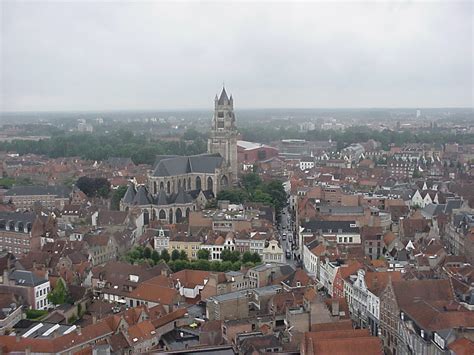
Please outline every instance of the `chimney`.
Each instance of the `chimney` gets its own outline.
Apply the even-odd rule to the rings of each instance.
[[[168,277],[168,273],[166,269],[167,268],[163,268],[161,271],[161,275],[164,276]]]
[[[95,324],[97,323],[97,316],[94,314],[92,317],[92,323]]]
[[[78,326],[77,325],[76,330],[77,335],[82,335],[81,328],[82,327]]]

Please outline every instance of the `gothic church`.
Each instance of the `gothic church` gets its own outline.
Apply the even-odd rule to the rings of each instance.
[[[147,212],[149,218],[162,220],[171,223],[178,223],[188,216],[190,211],[203,207],[208,200],[216,196],[218,192],[236,183],[237,179],[237,140],[238,132],[236,127],[232,95],[229,97],[224,87],[220,95],[215,97],[214,112],[207,153],[193,156],[158,156],[148,177],[148,185],[136,188],[131,184],[121,202],[121,209],[126,210],[132,207],[137,207]]]

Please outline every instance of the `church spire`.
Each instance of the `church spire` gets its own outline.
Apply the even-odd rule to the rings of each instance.
[[[226,177],[235,182],[237,178],[237,139],[238,133],[235,124],[235,118],[233,110],[233,98],[231,94],[230,99],[223,84],[218,100],[216,95],[214,115],[212,123],[212,130],[208,142],[208,152],[212,154],[218,153],[224,159],[225,165],[230,168]]]
[[[226,105],[229,101],[229,99],[227,93],[225,89],[225,86],[223,86],[222,91],[219,98],[218,103],[220,105]]]

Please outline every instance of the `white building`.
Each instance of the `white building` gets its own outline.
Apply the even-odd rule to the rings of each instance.
[[[319,279],[319,256],[315,254],[316,252],[319,245],[317,241],[313,241],[303,246],[303,264],[306,271],[310,277]],[[320,248],[324,246],[319,247]]]
[[[351,275],[348,279],[344,280],[344,292],[350,311],[352,320],[360,327],[370,329],[372,335],[378,335],[380,320],[380,295],[385,288],[389,280],[396,281],[401,280],[401,272],[367,272],[361,269],[355,275]]]
[[[315,161],[314,157],[309,157],[305,158],[302,158],[299,163],[300,170],[304,171],[307,170],[313,169],[315,165]]]
[[[169,232],[164,230],[162,229],[164,228],[160,228],[157,233],[154,237],[154,249],[158,251],[159,252],[166,249],[167,251],[169,248]]]
[[[270,239],[264,248],[263,251],[263,262],[268,263],[284,263],[285,261],[285,256],[283,250],[280,246],[278,241],[274,239]]]
[[[49,308],[50,304],[47,298],[48,293],[51,291],[50,283],[48,279],[44,279],[37,276],[31,271],[21,270],[16,270],[11,272],[9,276],[10,285],[20,288],[26,288],[30,289],[27,291],[30,297],[28,301],[33,309],[41,310],[45,310]]]
[[[432,204],[437,204],[439,203],[438,192],[436,191],[429,190],[425,191],[421,191],[417,190],[412,197],[411,202],[410,201],[411,206],[417,206],[421,208],[423,208],[428,205],[434,203]]]
[[[325,289],[330,296],[333,297],[333,289],[335,277],[338,269],[340,267],[338,263],[330,261],[328,257],[321,257],[319,264],[319,280],[321,284]]]
[[[224,239],[221,235],[214,241],[206,239],[205,243],[201,245],[200,249],[204,249],[209,251],[211,261],[217,260],[221,261],[221,255],[222,251],[226,249],[231,251],[235,251],[234,234],[231,232],[229,232]]]

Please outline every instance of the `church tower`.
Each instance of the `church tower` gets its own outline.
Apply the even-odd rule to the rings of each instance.
[[[233,101],[232,94],[229,98],[224,87],[223,88],[220,97],[215,96],[215,109],[212,123],[212,127],[210,137],[208,141],[208,153],[218,153],[224,158],[229,174],[229,182],[232,184],[237,181],[237,172],[238,168],[237,157],[237,139],[238,133],[235,124],[235,118],[233,110]]]

